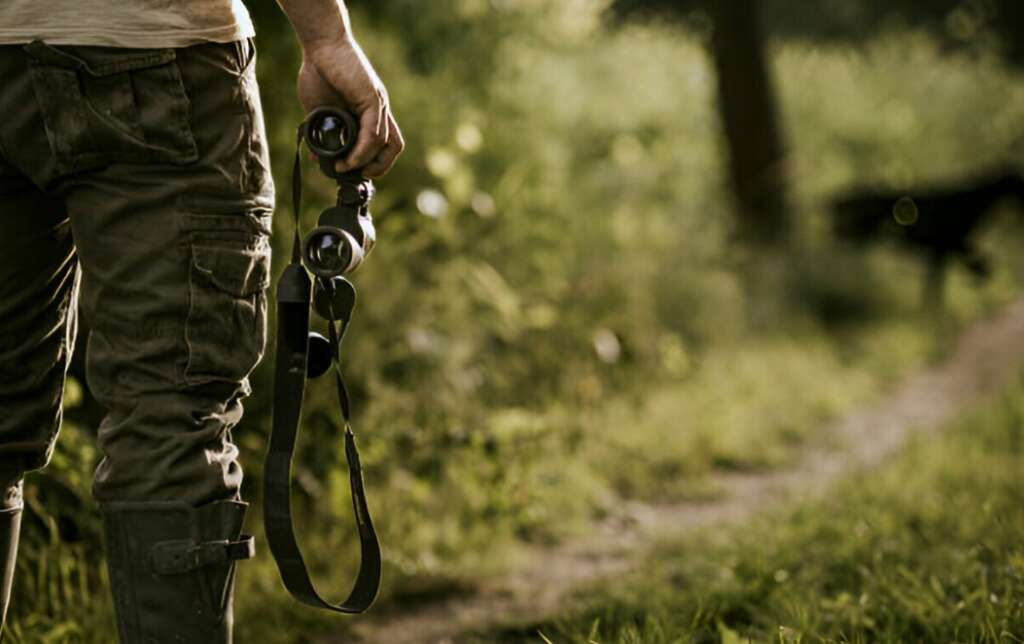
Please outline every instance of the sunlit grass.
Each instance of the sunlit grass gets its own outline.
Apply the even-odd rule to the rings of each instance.
[[[407,34],[365,29],[364,42],[389,85],[410,146],[400,166],[381,184],[376,204],[381,243],[357,280],[362,297],[346,350],[370,499],[386,549],[385,603],[418,593],[439,593],[515,566],[518,545],[585,534],[591,521],[625,498],[653,502],[713,494],[705,475],[717,469],[783,468],[824,422],[884,393],[900,376],[945,352],[959,327],[1015,297],[1024,267],[1011,223],[984,237],[982,246],[996,256],[994,278],[981,286],[954,272],[942,321],[919,311],[921,263],[885,248],[860,254],[831,245],[824,205],[835,191],[860,182],[901,186],[1019,157],[1023,126],[1020,76],[991,60],[945,54],[920,33],[882,34],[857,51],[792,44],[776,49],[775,66],[791,154],[799,233],[790,253],[772,262],[750,256],[734,243],[711,70],[700,42],[665,28],[632,27],[616,33],[590,32],[561,9],[508,23],[500,12],[459,13],[500,34],[478,58],[437,42],[433,68],[403,49]],[[32,483],[47,500],[27,532],[10,631],[12,642],[109,642],[110,612],[101,565],[97,518],[88,508],[88,482],[96,456],[85,433],[70,428],[62,439],[48,481]],[[334,597],[343,596],[355,565],[348,493],[329,386],[309,391],[296,498],[311,563]],[[290,643],[343,623],[288,601],[265,547],[258,560],[241,566],[238,605],[239,642]],[[297,56],[292,40],[263,41],[260,64],[278,184],[286,187],[298,110],[289,95]],[[269,404],[269,362],[258,372],[245,426],[237,434],[247,465],[246,496],[256,501]],[[60,507],[79,528],[81,543],[65,544],[52,518]],[[330,185],[310,170],[310,201],[332,199]],[[425,190],[445,208],[420,214],[416,203]],[[283,250],[289,211],[282,206],[278,216],[277,250]],[[619,349],[599,355],[594,339],[611,337]]]
[[[1024,465],[1024,385],[1018,383],[1007,395],[957,420],[946,435],[913,441],[896,460],[879,471],[857,475],[820,500],[794,509],[776,511],[740,526],[730,526],[679,542],[664,543],[644,567],[644,575],[588,594],[583,611],[551,625],[522,629],[522,636],[488,637],[485,641],[541,641],[538,630],[553,642],[653,644],[714,641],[851,642],[1014,642],[1024,630],[1024,549],[1019,536],[1024,532],[1022,469]]]

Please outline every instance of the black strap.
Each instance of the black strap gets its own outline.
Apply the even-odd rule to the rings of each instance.
[[[293,178],[293,205],[296,216],[296,235],[292,262],[286,268],[278,282],[277,302],[278,322],[275,373],[273,423],[264,469],[263,510],[266,536],[284,584],[294,598],[307,605],[336,612],[354,614],[366,611],[377,596],[381,575],[381,551],[366,501],[358,452],[350,423],[349,400],[340,365],[340,346],[351,311],[332,311],[328,323],[337,392],[344,422],[344,440],[355,520],[360,540],[361,561],[356,580],[347,598],[339,604],[333,604],[323,599],[313,584],[296,539],[290,504],[291,463],[299,428],[307,374],[311,289],[311,281],[301,263],[301,244],[298,227],[301,193],[300,160],[297,148]],[[324,280],[323,287],[333,289],[331,280]]]
[[[301,248],[300,225],[301,203],[301,159],[300,155],[303,136],[301,126],[297,134],[295,155],[293,163],[292,174],[292,207],[295,221],[292,260],[293,265],[301,262]]]

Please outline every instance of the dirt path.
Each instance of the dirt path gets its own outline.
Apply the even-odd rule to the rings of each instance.
[[[438,598],[395,613],[384,611],[373,613],[355,625],[360,642],[398,644],[456,642],[460,634],[508,624],[527,623],[555,615],[571,593],[628,570],[655,537],[678,536],[709,525],[739,521],[779,502],[818,494],[841,476],[876,465],[901,447],[913,433],[936,432],[957,412],[987,394],[996,392],[1014,376],[1024,359],[1024,299],[1013,304],[994,317],[974,324],[959,340],[951,356],[941,365],[911,376],[888,397],[827,427],[822,440],[806,450],[795,466],[783,471],[714,474],[714,482],[723,494],[713,502],[654,506],[632,503],[618,516],[601,523],[584,539],[528,552],[522,566],[508,577],[482,582],[471,595]],[[324,641],[340,644],[341,639]]]

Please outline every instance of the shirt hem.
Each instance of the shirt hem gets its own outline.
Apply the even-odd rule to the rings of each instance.
[[[103,46],[107,47],[148,49],[177,48],[209,42],[222,43],[232,42],[256,36],[251,22],[247,24],[235,24],[212,28],[177,32],[162,31],[158,32],[135,30],[118,31],[107,29],[102,33],[86,29],[63,29],[59,32],[49,34],[22,30],[0,29],[0,45],[20,45],[39,40],[55,45],[86,46]]]

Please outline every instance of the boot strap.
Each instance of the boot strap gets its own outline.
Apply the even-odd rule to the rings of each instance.
[[[253,558],[255,551],[254,538],[250,535],[242,535],[238,541],[221,540],[197,543],[192,540],[176,540],[159,542],[152,547],[154,569],[158,574],[167,575],[187,573],[203,567]]]

